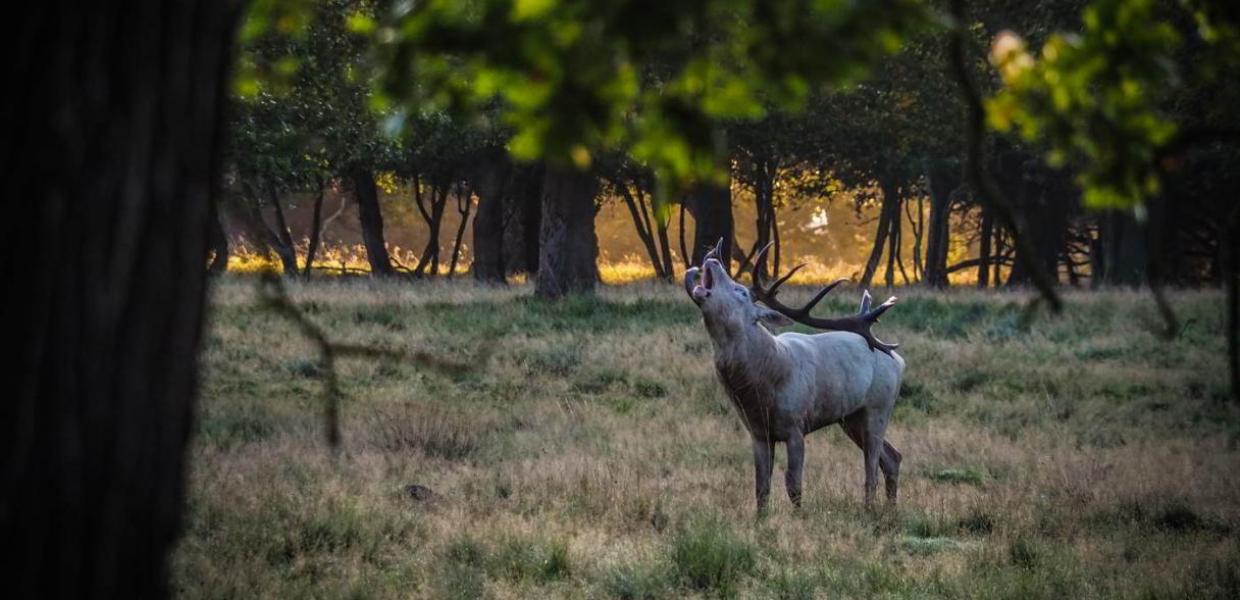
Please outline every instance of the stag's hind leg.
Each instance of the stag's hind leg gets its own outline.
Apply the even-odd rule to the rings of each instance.
[[[888,442],[882,439],[881,450],[878,454],[878,466],[884,477],[888,503],[895,503],[898,493],[898,483],[900,464],[903,456]],[[852,441],[865,453],[868,426],[864,413],[859,413],[846,418],[840,423],[841,427]],[[873,492],[869,482],[873,481],[873,488],[877,488],[877,482],[872,479],[869,474],[869,464],[867,460],[867,504],[872,498]]]

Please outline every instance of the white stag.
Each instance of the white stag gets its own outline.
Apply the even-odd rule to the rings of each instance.
[[[873,504],[879,468],[884,473],[888,502],[896,502],[901,455],[884,437],[900,387],[905,364],[892,345],[877,340],[869,329],[895,301],[894,297],[871,310],[869,292],[864,293],[859,314],[835,320],[810,316],[811,309],[840,282],[826,286],[802,308],[784,306],[775,298],[778,290],[801,266],[764,288],[759,276],[768,248],[763,248],[753,262],[753,286],[748,288],[735,282],[718,259],[722,239],[698,267],[692,267],[684,275],[685,290],[699,307],[715,350],[715,366],[720,380],[752,437],[755,472],[755,491],[758,513],[766,511],[775,442],[786,444],[788,460],[785,483],[789,499],[800,508],[805,435],[837,422],[863,453],[865,470],[864,496],[867,507]],[[787,326],[794,321],[830,332],[811,335],[791,332],[774,335],[761,325]]]

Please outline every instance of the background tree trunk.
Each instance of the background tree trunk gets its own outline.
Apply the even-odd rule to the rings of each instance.
[[[359,219],[364,243],[372,274],[380,276],[392,276],[394,272],[385,242],[383,227],[383,221],[378,199],[378,193],[372,171],[362,168],[355,168],[351,175],[359,210]]]
[[[467,226],[472,206],[473,191],[467,184],[462,183],[458,185],[457,208],[460,219],[454,240],[448,275],[452,277],[455,273],[458,262],[463,240],[463,236]]]
[[[703,184],[690,191],[685,198],[685,203],[695,222],[695,228],[693,246],[691,250],[692,264],[700,265],[704,256],[720,239],[731,240],[734,235],[734,224],[732,211],[730,187],[726,185],[717,185]],[[731,259],[731,243],[723,244],[721,261],[729,268]]]
[[[218,172],[222,107],[226,94],[237,4],[224,2],[181,3],[133,2],[122,8],[108,2],[82,5],[33,4],[24,8],[22,31],[6,38],[8,83],[21,91],[2,98],[4,177],[13,201],[0,227],[0,274],[7,283],[0,310],[10,362],[5,400],[0,405],[0,538],[14,551],[6,561],[4,591],[8,598],[158,598],[170,595],[168,555],[181,530],[184,505],[186,448],[193,425],[198,353],[204,307],[209,203]]]
[[[591,173],[547,166],[543,185],[539,267],[536,282],[536,295],[543,298],[557,299],[569,294],[590,293],[594,290],[598,277],[597,264],[597,238],[595,232],[595,212],[594,199],[598,189],[598,180]]]
[[[431,206],[429,211],[424,207],[421,194],[415,190],[416,200],[419,211],[428,227],[428,240],[420,257],[414,273],[415,277],[424,277],[428,272],[431,277],[439,275],[440,231],[443,215],[448,199],[448,186],[444,185],[430,187]]]
[[[883,254],[891,226],[891,221],[898,218],[898,199],[896,186],[888,181],[880,181],[880,186],[883,192],[883,197],[873,246],[860,281],[860,286],[867,289],[871,286],[873,278]]]
[[[504,246],[506,197],[510,191],[513,168],[502,149],[482,157],[478,174],[474,178],[474,189],[479,201],[473,223],[473,261],[471,269],[473,277],[476,281],[499,284],[506,283]]]
[[[951,194],[960,184],[961,175],[946,166],[931,170],[928,176],[931,201],[931,205],[926,258],[926,285],[937,288],[944,288],[950,285],[946,271],[950,240],[950,220]]]
[[[314,201],[310,235],[309,237],[307,253],[303,272],[303,276],[309,277],[311,275],[314,261],[321,241],[322,225],[322,208],[324,199],[325,185],[321,176],[316,176],[317,190],[316,196]]]
[[[981,229],[979,247],[979,261],[977,275],[977,286],[982,289],[989,286],[992,248],[992,241],[994,237],[994,222],[993,213],[982,204],[981,209]]]
[[[1101,253],[1101,271],[1097,276],[1100,283],[1108,285],[1141,286],[1145,280],[1145,267],[1147,263],[1147,247],[1145,230],[1129,212],[1109,211],[1100,216],[1099,237]]]
[[[208,267],[208,273],[213,276],[221,275],[227,271],[230,250],[228,236],[223,227],[222,218],[217,205],[219,200],[213,199],[209,202],[208,231],[208,247],[212,254],[212,259]]]
[[[542,192],[546,168],[541,162],[530,166],[518,167],[513,179],[512,190],[505,198],[505,209],[503,250],[506,274],[513,275],[522,273],[533,274],[538,271],[540,256],[540,236],[542,213]]]

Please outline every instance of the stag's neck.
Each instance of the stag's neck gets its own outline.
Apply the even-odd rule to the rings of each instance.
[[[738,327],[729,327],[707,321],[707,328],[715,348],[715,361],[717,368],[721,370],[745,375],[747,379],[758,381],[769,381],[782,380],[788,370],[784,349],[776,337],[763,327],[755,323],[748,323]]]

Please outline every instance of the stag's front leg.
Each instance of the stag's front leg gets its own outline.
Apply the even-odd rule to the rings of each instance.
[[[771,442],[754,437],[753,442],[754,465],[755,471],[755,485],[756,505],[759,516],[765,514],[767,508],[770,491],[773,457],[773,448]]]
[[[801,508],[803,463],[804,455],[804,436],[799,430],[790,434],[786,443],[788,460],[787,469],[785,475],[785,481],[788,497],[797,509]]]

